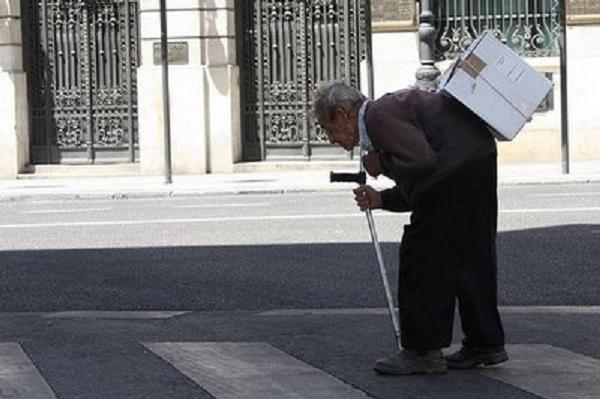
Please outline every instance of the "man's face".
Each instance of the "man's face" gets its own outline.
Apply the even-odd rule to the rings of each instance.
[[[349,112],[341,108],[336,108],[333,118],[329,123],[321,124],[321,126],[326,132],[328,138],[331,144],[338,144],[346,150],[351,151],[358,142],[358,129],[356,112]]]

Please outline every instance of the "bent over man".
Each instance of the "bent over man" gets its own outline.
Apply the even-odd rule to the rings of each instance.
[[[508,359],[504,346],[504,333],[497,306],[496,242],[497,222],[497,155],[495,143],[484,122],[456,100],[444,94],[413,90],[405,90],[387,94],[374,101],[367,100],[361,93],[341,82],[328,82],[321,85],[315,93],[314,114],[332,144],[337,144],[350,151],[358,144],[368,153],[361,158],[366,171],[373,176],[384,175],[396,181],[395,187],[378,192],[366,184],[354,189],[355,199],[362,211],[367,208],[401,212],[412,211],[409,224],[404,227],[400,250],[398,303],[401,328],[402,351],[391,357],[378,360],[375,365],[376,372],[387,374],[444,373],[449,368],[469,368],[500,363]],[[451,345],[455,304],[457,300],[464,338],[460,351],[443,358],[441,349]]]

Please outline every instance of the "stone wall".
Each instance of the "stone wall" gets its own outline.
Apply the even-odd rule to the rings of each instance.
[[[172,163],[174,173],[231,172],[234,162],[240,159],[241,154],[238,116],[239,112],[239,93],[238,70],[235,57],[234,0],[181,0],[177,2],[168,2],[168,34],[171,51],[177,50],[180,58],[172,59],[169,76],[170,82]],[[140,143],[140,159],[142,174],[160,174],[164,167],[163,162],[164,144],[162,100],[162,72],[159,54],[154,55],[160,44],[160,20],[158,0],[140,0],[140,18],[142,63],[138,72]]]
[[[567,0],[567,15],[570,23],[600,23],[600,2],[597,0]]]
[[[0,178],[15,178],[29,161],[28,115],[26,78],[23,68],[20,0],[0,0],[0,149]]]

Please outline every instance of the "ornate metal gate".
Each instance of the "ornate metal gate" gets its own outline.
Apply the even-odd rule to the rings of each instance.
[[[240,0],[238,11],[242,39],[238,41],[238,54],[241,54],[243,155],[245,160],[330,158],[349,156],[343,150],[329,145],[325,134],[313,121],[310,115],[312,93],[317,83],[324,80],[343,80],[356,87],[360,85],[359,66],[365,54],[365,28],[366,24],[363,0]]]
[[[137,135],[136,67],[138,63],[138,45],[137,0],[39,0],[35,1],[23,1],[23,13],[26,22],[24,32],[26,46],[25,63],[28,75],[32,163],[96,163],[133,162],[138,158]]]
[[[552,56],[558,56],[559,52],[558,44],[559,28],[559,0],[501,0],[497,1],[481,0],[439,0],[435,9],[435,25],[438,31],[436,42],[436,49],[437,59],[453,58],[470,45],[474,38],[484,31],[490,32],[509,46],[520,55],[529,57]]]

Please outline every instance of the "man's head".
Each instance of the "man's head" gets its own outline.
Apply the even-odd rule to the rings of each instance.
[[[319,124],[326,131],[329,141],[333,144],[338,144],[349,151],[358,143],[358,127],[357,114],[361,104],[366,100],[365,96],[355,89],[342,82],[337,81],[321,83],[316,90],[314,98],[314,102],[313,113]]]

